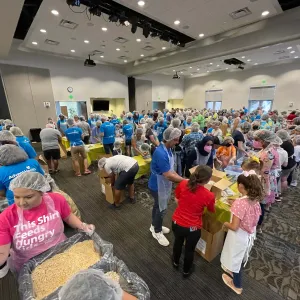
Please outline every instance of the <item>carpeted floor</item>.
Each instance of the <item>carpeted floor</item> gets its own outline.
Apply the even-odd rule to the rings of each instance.
[[[298,202],[299,188],[290,190],[281,204],[277,205],[267,217],[264,226],[264,233],[258,237],[243,277],[244,293],[239,297],[223,284],[221,277],[222,273],[218,256],[211,264],[207,262],[196,254],[195,260],[196,270],[192,277],[186,280],[182,279],[181,273],[173,269],[170,262],[172,247],[162,247],[154,240],[149,231],[151,215],[152,200],[147,190],[148,178],[137,180],[136,185],[137,203],[133,205],[126,202],[120,211],[112,211],[102,195],[96,168],[92,166],[93,174],[79,178],[74,178],[70,159],[61,161],[61,172],[55,178],[59,187],[73,197],[79,208],[86,222],[95,224],[97,233],[103,238],[114,244],[114,254],[125,262],[131,270],[141,276],[149,286],[151,293],[151,299],[193,300],[206,299],[223,300],[230,299],[270,299],[275,300],[279,299],[300,300],[300,249],[299,222],[300,208]],[[16,283],[10,274],[0,281],[0,299],[9,300],[18,300]],[[175,207],[174,203],[171,203],[164,224],[170,226],[172,213]],[[172,233],[168,237],[173,241]]]

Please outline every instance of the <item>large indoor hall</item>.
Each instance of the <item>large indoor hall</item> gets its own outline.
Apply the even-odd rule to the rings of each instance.
[[[0,300],[194,300],[199,299],[300,300],[300,83],[300,0],[15,0],[3,3],[0,15]]]

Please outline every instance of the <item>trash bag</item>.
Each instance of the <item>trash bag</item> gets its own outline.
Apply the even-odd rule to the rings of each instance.
[[[140,300],[150,300],[150,291],[147,285],[137,274],[130,272],[128,268],[124,262],[116,257],[111,257],[107,259],[103,259],[99,262],[92,266],[93,269],[99,269],[106,273],[111,271],[117,273],[120,277],[119,283],[122,289],[128,293],[136,297]]]
[[[61,300],[97,300],[101,299],[118,300],[122,300],[123,291],[118,283],[106,277],[101,270],[91,269],[87,269],[89,270],[84,270],[73,276],[60,290],[58,294],[58,299]]]
[[[33,258],[23,265],[18,277],[19,290],[20,300],[35,300],[35,297],[33,288],[33,284],[31,275],[34,269],[48,259],[51,258],[60,253],[62,253],[77,243],[93,239],[94,243],[95,250],[100,253],[102,257],[100,261],[103,259],[110,259],[113,255],[113,246],[112,244],[101,239],[99,235],[95,233],[90,237],[85,233],[81,232],[76,234],[65,241],[56,245],[48,250]],[[51,294],[43,300],[58,300],[58,294],[60,288]]]

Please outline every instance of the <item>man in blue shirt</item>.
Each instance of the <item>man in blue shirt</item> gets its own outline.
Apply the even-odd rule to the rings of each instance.
[[[152,223],[150,229],[153,237],[163,246],[168,246],[169,242],[164,235],[170,232],[168,228],[162,226],[163,219],[167,211],[167,207],[168,201],[171,196],[172,188],[172,182],[177,183],[185,180],[174,171],[174,158],[171,150],[179,141],[181,134],[181,130],[174,128],[169,128],[164,131],[163,137],[164,143],[161,143],[159,147],[157,147],[152,157],[151,168],[151,175],[148,183],[148,187],[152,196],[154,199],[154,204],[152,212]]]
[[[62,133],[60,134],[65,135],[65,131],[67,130],[67,123],[64,115],[62,114],[60,114],[59,117],[59,119],[57,123],[57,129]]]
[[[112,118],[110,122],[115,126],[115,125],[120,123],[120,121],[118,120],[116,115],[114,115],[116,114],[112,115]]]
[[[100,128],[100,134],[103,138],[103,144],[106,155],[107,154],[113,153],[113,145],[115,141],[115,126],[111,123],[109,122],[107,117],[105,116],[102,117],[102,118],[104,122],[103,123]]]
[[[125,137],[126,153],[127,156],[131,156],[131,143],[133,132],[133,128],[131,124],[129,124],[127,120],[124,120],[123,123],[123,133]]]
[[[158,123],[157,122],[154,126],[154,130],[156,130],[159,142],[162,142],[163,138],[163,134],[164,132],[168,127],[166,123],[164,122],[164,118],[162,117],[160,117]]]
[[[75,172],[75,176],[81,176],[80,165],[80,161],[79,163],[80,158],[83,159],[84,167],[84,175],[87,175],[91,173],[88,169],[87,155],[85,149],[83,141],[84,135],[83,137],[83,132],[81,128],[76,127],[74,120],[75,119],[68,119],[67,121],[69,128],[65,131],[65,135],[69,142],[70,142],[71,150],[71,154],[74,166]]]

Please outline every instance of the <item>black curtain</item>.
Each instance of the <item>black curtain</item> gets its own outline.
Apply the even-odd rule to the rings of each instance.
[[[135,78],[133,77],[128,77],[128,83],[129,101],[129,111],[133,112],[132,111],[136,110],[136,99],[135,90],[136,92],[135,83]]]
[[[11,115],[10,114],[9,109],[5,92],[2,78],[0,73],[0,119],[11,119]]]

